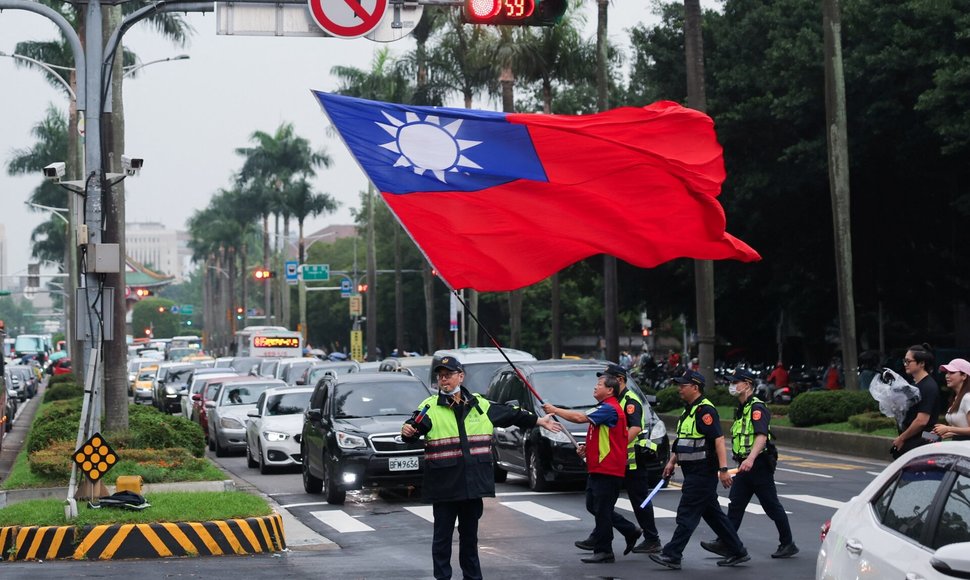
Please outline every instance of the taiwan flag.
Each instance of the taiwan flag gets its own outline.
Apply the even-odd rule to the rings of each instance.
[[[506,291],[530,285],[588,256],[604,253],[645,269],[676,258],[760,260],[758,252],[725,232],[725,215],[717,199],[725,174],[721,149],[710,117],[672,102],[658,102],[642,108],[629,107],[583,116],[502,113],[464,109],[408,106],[313,92],[336,129],[395,215],[445,282],[454,289],[471,288],[481,291]]]

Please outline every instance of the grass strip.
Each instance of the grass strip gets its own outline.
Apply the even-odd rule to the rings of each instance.
[[[159,492],[146,495],[146,499],[152,506],[140,511],[133,511],[117,508],[90,509],[85,501],[78,500],[78,518],[68,521],[64,515],[64,501],[56,499],[31,500],[11,505],[0,510],[0,527],[17,525],[54,526],[74,525],[78,526],[120,523],[194,522],[263,516],[272,514],[272,510],[263,498],[241,491],[220,492]]]

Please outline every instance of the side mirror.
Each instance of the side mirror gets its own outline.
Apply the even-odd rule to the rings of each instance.
[[[204,403],[205,408],[208,409],[213,409],[217,406],[216,405],[215,401],[209,400]]]
[[[258,411],[249,411],[251,412],[247,413],[247,417],[253,418],[257,418],[257,420],[260,416],[260,415]]]
[[[946,545],[938,549],[934,554],[930,561],[931,567],[945,575],[956,578],[965,578],[970,576],[970,543],[964,542]]]
[[[310,421],[318,421],[322,420],[322,413],[320,409],[308,409],[306,412],[306,419]]]
[[[201,401],[202,399],[201,394],[196,393],[191,396],[191,399],[194,401]]]

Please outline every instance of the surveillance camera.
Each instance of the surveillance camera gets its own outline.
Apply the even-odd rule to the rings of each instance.
[[[65,174],[65,162],[54,162],[44,167],[43,170],[45,178],[57,184]]]
[[[142,158],[135,158],[122,155],[121,160],[123,169],[127,175],[132,176],[137,174],[142,168],[144,161]]]

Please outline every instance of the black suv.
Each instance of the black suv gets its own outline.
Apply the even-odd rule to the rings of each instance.
[[[406,444],[400,436],[401,425],[430,393],[419,379],[400,373],[338,374],[330,372],[317,382],[305,412],[301,441],[302,472],[304,487],[308,493],[319,493],[325,489],[328,503],[343,504],[347,491],[371,487],[421,486],[424,459],[424,440]]]
[[[508,471],[527,475],[530,489],[537,491],[547,491],[554,482],[583,481],[587,474],[585,463],[576,453],[576,449],[563,432],[552,432],[538,426],[525,430],[514,427],[495,429],[493,450],[496,482],[505,481]],[[596,373],[605,370],[607,362],[580,360],[546,360],[542,361],[516,363],[517,367],[544,400],[561,408],[583,410],[594,407],[596,403],[592,393],[597,380]],[[541,406],[509,364],[493,373],[485,398],[498,403],[515,405],[543,416]],[[669,456],[670,445],[665,425],[648,404],[650,399],[645,398],[633,381],[629,380],[627,384],[644,401],[645,429],[652,441],[658,445],[658,462],[650,467],[659,470]],[[585,441],[587,426],[562,420],[564,425],[580,444]]]

